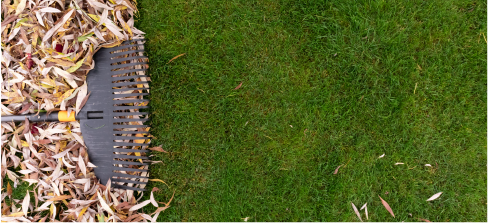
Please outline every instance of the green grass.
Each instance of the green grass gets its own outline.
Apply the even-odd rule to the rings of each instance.
[[[164,203],[176,192],[171,207],[159,216],[159,221],[239,221],[248,216],[250,221],[358,221],[351,207],[351,202],[360,207],[367,201],[370,221],[416,221],[420,218],[436,221],[487,221],[487,216],[487,119],[486,100],[487,84],[486,1],[432,1],[265,1],[237,0],[231,1],[139,0],[140,15],[135,25],[147,34],[152,80],[152,132],[156,138],[154,145],[162,145],[170,154],[157,153],[154,159],[164,161],[151,167],[151,176],[165,181],[171,186],[150,182],[149,187],[157,186],[163,191],[156,193],[156,199]],[[382,205],[378,195],[387,201],[397,217],[392,218]],[[425,200],[437,192],[445,192],[440,198],[429,203]],[[187,54],[168,64],[169,59],[183,53]],[[332,174],[338,165],[344,165],[337,176]],[[149,205],[144,209],[149,212],[156,209]],[[406,164],[394,166],[397,161]],[[428,162],[433,168],[424,167]],[[242,82],[242,88],[234,90]]]

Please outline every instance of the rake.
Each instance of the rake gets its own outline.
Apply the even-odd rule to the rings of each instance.
[[[96,176],[105,186],[110,178],[113,188],[144,191],[145,189],[136,186],[144,187],[149,177],[129,174],[133,172],[148,172],[149,158],[138,154],[150,151],[142,149],[150,145],[146,143],[148,138],[148,125],[138,125],[147,121],[149,113],[138,110],[148,108],[148,100],[142,97],[149,94],[148,77],[144,73],[148,66],[148,59],[144,54],[144,39],[138,39],[123,42],[120,46],[109,48],[101,48],[93,57],[96,66],[89,73],[86,80],[88,91],[90,95],[86,103],[76,116],[73,111],[70,115],[67,111],[54,112],[47,114],[6,116],[2,117],[2,122],[23,121],[27,118],[30,122],[59,121],[66,122],[79,120],[82,135],[85,142],[90,160],[96,167],[94,171]]]

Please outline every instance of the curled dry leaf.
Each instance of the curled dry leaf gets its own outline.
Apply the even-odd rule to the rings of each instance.
[[[335,170],[333,174],[336,175],[338,173],[339,169],[342,165],[339,165]]]
[[[426,167],[433,167],[429,164],[425,164]]]
[[[425,201],[431,201],[436,199],[440,197],[443,192],[438,192],[440,193],[437,193],[432,196],[428,199]]]
[[[383,205],[391,215],[395,218],[395,216],[391,208],[387,202],[385,201],[378,195],[381,200],[381,201]]]
[[[378,158],[382,158],[386,155],[384,154],[383,154],[378,157]]]
[[[361,222],[362,222],[362,220],[359,212],[355,205],[351,202],[352,207],[355,213]]]
[[[183,53],[183,54],[178,55],[174,57],[169,61],[166,63],[168,64],[175,60],[176,59],[180,57],[185,55],[187,53]]]
[[[395,163],[395,165],[403,165],[405,163],[403,163],[397,162],[399,163]]]

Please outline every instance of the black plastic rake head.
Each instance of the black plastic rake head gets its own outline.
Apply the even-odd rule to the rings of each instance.
[[[31,121],[71,121],[80,120],[81,132],[88,150],[90,161],[97,167],[93,170],[104,186],[110,178],[112,187],[133,190],[142,190],[147,182],[149,159],[140,154],[147,152],[149,138],[148,125],[142,124],[147,121],[148,113],[139,110],[148,108],[148,101],[143,97],[149,94],[149,77],[144,74],[148,66],[148,58],[144,54],[144,39],[137,39],[123,42],[120,46],[109,48],[102,48],[94,55],[95,67],[89,73],[87,77],[87,88],[90,95],[85,105],[76,116],[74,114],[68,115],[66,111],[54,112],[50,114],[3,116],[1,122],[23,121],[27,118]]]
[[[124,41],[121,46],[110,48],[102,48],[94,55],[95,67],[89,73],[87,77],[87,85],[90,96],[86,103],[78,114],[85,118],[80,118],[81,131],[88,150],[90,161],[97,167],[93,169],[103,185],[110,179],[114,188],[134,190],[144,190],[137,184],[147,184],[148,157],[140,156],[149,145],[145,143],[148,138],[148,126],[141,124],[147,121],[148,112],[142,112],[138,109],[148,108],[148,101],[142,97],[149,94],[148,76],[144,75],[147,68],[148,57],[144,56],[143,40]],[[131,172],[143,172],[134,176]]]

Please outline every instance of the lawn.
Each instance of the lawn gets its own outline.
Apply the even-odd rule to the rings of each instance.
[[[359,207],[368,202],[369,221],[417,221],[421,218],[433,221],[487,221],[487,82],[486,1],[437,0],[425,1],[318,1],[256,1],[250,0],[234,1],[138,0],[140,14],[135,26],[147,33],[152,83],[151,100],[153,144],[162,146],[168,153],[155,153],[153,159],[163,161],[151,167],[151,177],[165,181],[169,187],[159,182],[150,182],[149,187],[159,187],[155,198],[164,203],[175,193],[171,207],[160,215],[158,221],[241,221],[248,216],[248,221],[359,221],[351,206],[351,202]],[[396,215],[394,219],[383,206],[378,195],[388,202]],[[444,192],[440,198],[427,202],[428,198],[438,192]],[[144,211],[151,212],[156,209],[149,204]],[[343,165],[335,176],[334,171],[339,165]],[[184,55],[168,63],[174,56]]]

